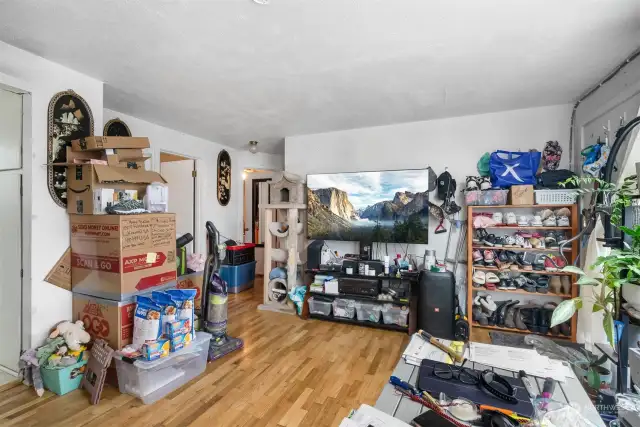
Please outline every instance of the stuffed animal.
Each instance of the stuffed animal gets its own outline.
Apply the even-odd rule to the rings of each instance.
[[[87,344],[90,340],[90,336],[84,329],[83,321],[79,320],[74,323],[66,321],[59,323],[49,336],[49,338],[55,338],[60,335],[63,337],[69,349],[74,351],[78,351],[82,344]]]

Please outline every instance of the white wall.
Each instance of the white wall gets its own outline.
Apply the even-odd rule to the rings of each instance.
[[[458,199],[467,175],[477,175],[476,165],[482,154],[500,149],[516,151],[534,148],[542,150],[547,140],[558,140],[565,151],[561,166],[566,168],[569,156],[567,147],[571,109],[570,105],[551,106],[445,119],[309,135],[292,136],[285,139],[285,170],[305,177],[307,174],[423,168],[431,166],[438,175],[447,168],[458,182]],[[437,235],[430,232],[430,245],[410,245],[408,253],[422,256],[426,247],[435,249],[439,260],[444,258],[447,238],[447,233]],[[357,244],[349,242],[331,242],[330,246],[341,253],[357,251]],[[448,257],[453,258],[458,232],[452,239]],[[389,245],[390,254],[403,253],[398,245]],[[430,226],[432,232],[437,222],[431,218]]]
[[[56,92],[73,89],[87,101],[93,113],[95,135],[102,135],[103,83],[99,81],[4,43],[0,42],[0,82],[31,93],[31,106],[25,119],[31,122],[29,135],[25,135],[30,151],[24,154],[25,198],[32,197],[31,212],[26,212],[27,216],[31,215],[30,229],[31,257],[30,267],[26,266],[25,273],[28,279],[24,291],[23,311],[25,315],[24,323],[23,348],[38,344],[57,322],[71,318],[71,293],[47,283],[42,280],[69,245],[69,225],[66,210],[56,205],[48,194],[46,164],[47,142],[47,114],[49,101]]]

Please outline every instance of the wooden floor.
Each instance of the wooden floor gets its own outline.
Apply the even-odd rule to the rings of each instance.
[[[61,397],[48,392],[39,399],[33,389],[16,382],[0,387],[0,426],[122,426],[241,426],[337,426],[342,418],[362,403],[374,404],[408,341],[408,336],[402,333],[316,320],[305,321],[293,316],[255,310],[261,299],[261,288],[231,296],[229,307],[229,332],[245,340],[245,348],[208,365],[204,374],[152,406],[146,404],[107,385],[99,405],[91,406],[86,391],[78,390]]]

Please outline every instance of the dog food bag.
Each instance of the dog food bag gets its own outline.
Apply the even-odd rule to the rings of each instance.
[[[166,332],[166,325],[177,320],[177,305],[170,295],[164,292],[154,291],[152,294],[152,298],[154,302],[162,308],[162,324],[161,328],[164,334]]]
[[[169,322],[165,324],[164,334],[170,339],[177,335],[184,334],[192,333],[191,322],[189,319],[181,319],[173,322]]]
[[[178,308],[178,319],[189,319],[191,326],[191,330],[192,336],[195,336],[194,321],[194,317],[195,297],[197,293],[197,289],[176,289],[174,290],[167,290],[166,293],[169,294],[176,303]]]
[[[137,304],[134,317],[133,345],[137,348],[148,342],[156,341],[162,334],[162,307],[154,303],[150,297],[138,296],[136,300]]]
[[[175,335],[170,341],[170,351],[173,352],[178,351],[188,345],[191,341],[191,332],[188,333]]]
[[[152,361],[164,357],[168,356],[171,348],[170,340],[166,339],[159,339],[156,341],[143,344],[142,349],[142,357],[147,361]]]

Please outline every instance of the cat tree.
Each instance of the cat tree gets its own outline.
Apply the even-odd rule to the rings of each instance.
[[[299,267],[303,262],[300,255],[300,249],[304,249],[304,237],[302,233],[304,228],[306,205],[304,201],[304,183],[294,175],[283,173],[279,180],[273,180],[269,182],[269,204],[260,204],[259,208],[264,210],[264,220],[267,225],[270,235],[266,236],[264,243],[264,272],[265,276],[264,301],[258,308],[262,310],[274,311],[291,314],[296,314],[294,303],[289,299],[288,294],[299,282]],[[275,277],[269,281],[269,276],[275,262],[286,269],[286,277]]]

